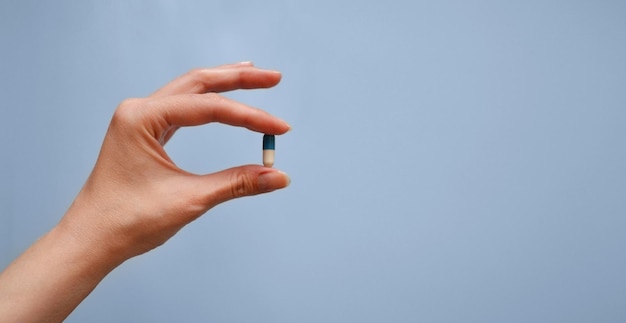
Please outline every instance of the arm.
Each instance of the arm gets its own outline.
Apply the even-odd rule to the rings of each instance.
[[[255,165],[241,166],[206,175],[195,175],[178,168],[164,151],[163,146],[179,127],[218,122],[270,134],[283,134],[291,128],[285,122],[262,111],[228,99],[215,93],[237,89],[268,88],[280,82],[280,73],[256,68],[249,63],[240,63],[209,69],[193,70],[168,84],[147,98],[126,100],[115,111],[94,169],[70,208],[57,225],[33,245],[0,274],[0,318],[5,322],[61,322],[86,297],[108,273],[128,259],[141,254],[161,245],[183,227],[218,204],[234,198],[263,193],[286,187],[289,183],[287,175],[277,170]]]

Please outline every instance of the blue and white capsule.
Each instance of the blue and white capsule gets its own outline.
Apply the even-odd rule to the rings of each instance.
[[[275,155],[275,136],[266,134],[263,137],[263,165],[266,167],[272,167],[274,163]]]

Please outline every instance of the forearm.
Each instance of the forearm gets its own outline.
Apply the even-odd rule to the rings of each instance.
[[[92,243],[78,239],[69,227],[61,223],[36,242],[23,254],[10,265],[0,276],[0,317],[3,322],[62,322],[97,285],[108,273],[121,263],[121,259],[109,254],[106,248],[99,248]]]

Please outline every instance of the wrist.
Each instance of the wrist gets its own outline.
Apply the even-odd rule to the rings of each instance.
[[[126,242],[121,238],[116,236],[111,230],[104,219],[106,219],[99,211],[97,207],[88,207],[75,201],[62,219],[57,225],[49,234],[55,235],[59,240],[64,242],[69,250],[74,254],[82,258],[85,266],[94,267],[107,273],[114,269],[126,260],[133,256],[127,254]]]

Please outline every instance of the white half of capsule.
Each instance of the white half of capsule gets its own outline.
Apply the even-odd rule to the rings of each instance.
[[[271,149],[264,149],[263,152],[263,165],[266,167],[272,167],[274,163],[275,157],[275,150]]]

